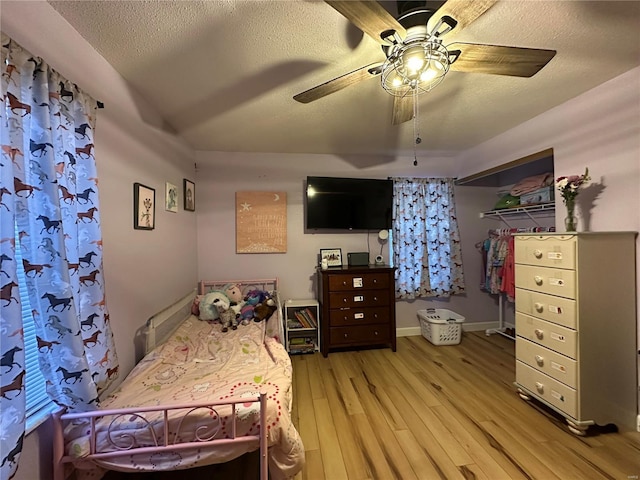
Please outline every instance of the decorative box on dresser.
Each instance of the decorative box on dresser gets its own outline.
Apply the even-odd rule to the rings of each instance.
[[[515,236],[516,385],[521,396],[527,400],[536,399],[564,416],[572,432],[582,436],[590,425],[616,424],[621,430],[635,430],[638,400],[636,286],[635,232],[605,232],[601,233],[549,234],[519,234]]]
[[[340,267],[323,270],[318,267],[318,298],[321,308],[322,327],[321,352],[326,357],[331,349],[370,346],[390,346],[394,352],[396,347],[395,295],[394,267],[372,265],[361,267]]]

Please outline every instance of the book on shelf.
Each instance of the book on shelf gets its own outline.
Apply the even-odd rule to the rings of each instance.
[[[313,338],[309,337],[291,337],[289,340],[289,345],[313,345],[315,342]]]
[[[305,328],[298,320],[294,319],[287,319],[287,328],[290,329],[294,329]]]
[[[297,320],[303,327],[304,328],[312,328],[308,320],[304,315],[302,311],[303,310],[295,310],[294,314]]]
[[[289,352],[292,353],[313,353],[315,350],[315,345],[313,344],[305,344],[303,345],[290,345],[289,348]]]
[[[307,307],[301,311],[303,315],[312,328],[316,328],[317,326],[317,321],[315,315],[312,310],[308,307]]]

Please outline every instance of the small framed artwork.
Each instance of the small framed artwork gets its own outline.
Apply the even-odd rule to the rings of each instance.
[[[184,203],[184,209],[188,211],[195,211],[195,184],[187,179],[183,179]]]
[[[324,261],[326,259],[328,267],[333,267],[342,266],[342,262],[341,249],[339,248],[332,249],[321,249],[320,252],[321,261]]]
[[[134,183],[134,229],[151,230],[155,228],[155,189],[151,188],[139,183]]]
[[[178,212],[178,191],[176,186],[166,181],[165,190],[165,210],[172,212]]]

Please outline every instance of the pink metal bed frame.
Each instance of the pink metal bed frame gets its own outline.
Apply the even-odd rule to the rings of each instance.
[[[246,443],[258,441],[260,452],[260,480],[268,480],[268,451],[267,428],[261,428],[258,435],[236,436],[237,416],[236,405],[251,402],[260,402],[260,425],[266,425],[267,409],[267,395],[262,391],[257,397],[244,397],[230,398],[220,401],[171,405],[108,410],[100,410],[89,412],[65,414],[63,408],[53,414],[53,480],[65,480],[65,464],[80,459],[65,454],[63,422],[82,419],[89,421],[90,454],[81,460],[85,460],[120,457],[136,453],[143,454],[178,451],[193,448],[212,447],[236,443]],[[219,421],[220,417],[214,407],[231,406],[232,429],[231,438],[213,439],[217,433],[219,425],[213,425],[204,438],[200,436],[201,430],[194,432],[192,441],[178,441],[181,424],[189,414],[200,409],[209,409]],[[116,439],[112,438],[111,427],[119,418],[126,415],[134,415],[146,424],[155,442],[155,446],[137,446],[135,436],[121,432]],[[113,417],[107,434],[109,443],[115,450],[103,452],[97,451],[96,440],[96,424],[99,419]],[[277,278],[264,280],[212,282],[204,281],[199,282],[199,293],[204,294],[209,289],[231,283],[237,283],[247,285],[271,285],[277,293]],[[179,304],[188,302],[189,312],[194,295],[192,293],[150,318],[146,327],[154,329],[153,322],[155,317],[168,311],[172,314],[180,314]],[[145,418],[145,414],[162,412],[163,420],[163,441],[159,442],[151,423]],[[179,423],[178,430],[173,436],[174,441],[170,442],[168,421],[169,411],[187,410]],[[147,352],[156,345],[155,336],[151,343],[147,342]]]
[[[134,453],[153,453],[177,451],[192,448],[212,447],[235,443],[248,443],[258,440],[260,447],[260,480],[268,480],[268,457],[267,428],[261,428],[259,435],[236,436],[236,425],[237,417],[235,405],[250,402],[260,402],[260,425],[266,425],[266,406],[267,398],[265,392],[256,397],[231,398],[224,401],[164,406],[107,410],[70,414],[64,414],[62,409],[54,413],[54,433],[53,456],[54,465],[53,480],[65,480],[64,463],[71,462],[78,459],[65,455],[64,440],[62,422],[66,420],[88,419],[90,423],[90,455],[82,458],[88,460],[93,459],[110,458],[130,455]],[[204,408],[216,413],[216,418],[220,418],[215,409],[216,406],[230,406],[232,410],[232,427],[231,438],[209,440],[217,433],[218,429],[201,439],[199,431],[195,431],[193,441],[183,442],[176,442],[180,433],[179,427],[173,437],[175,442],[170,442],[170,436],[168,430],[168,420],[169,412],[177,410],[187,410],[180,423],[193,411]],[[102,452],[96,450],[96,422],[102,418],[113,417],[111,424],[124,415],[134,415],[146,422],[153,435],[156,445],[149,447],[137,447],[135,438],[127,434],[120,434],[119,439],[114,440],[109,432],[109,443],[117,450]],[[150,412],[162,412],[163,418],[164,442],[158,442],[152,426],[143,415]]]

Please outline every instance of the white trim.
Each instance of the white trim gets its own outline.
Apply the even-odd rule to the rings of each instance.
[[[497,328],[500,324],[497,322],[473,322],[471,323],[463,323],[462,326],[463,331],[483,331],[488,329]],[[399,337],[413,336],[417,336],[421,335],[421,329],[418,325],[417,327],[402,327],[396,329],[396,336]],[[514,326],[510,324],[505,324],[505,326],[513,328]]]
[[[49,403],[45,404],[42,408],[28,416],[25,423],[25,435],[27,435],[36,429],[41,425],[49,418],[50,414],[60,408],[55,402],[51,401]]]
[[[411,327],[397,328],[396,331],[396,336],[399,337],[413,336],[417,336],[421,335],[421,330],[419,326],[417,327]]]

